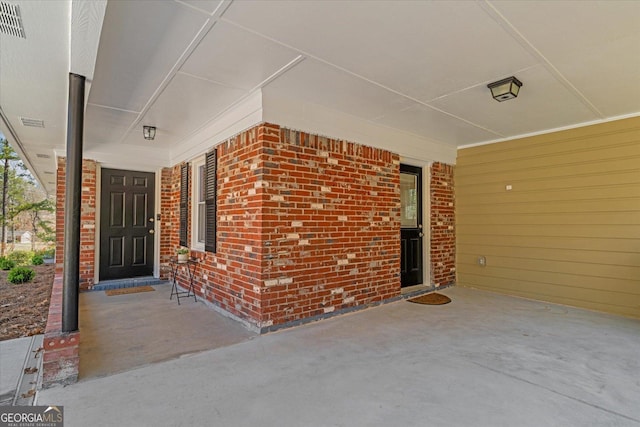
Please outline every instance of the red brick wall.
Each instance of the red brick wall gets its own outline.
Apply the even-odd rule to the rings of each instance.
[[[255,190],[255,183],[260,180],[262,157],[262,127],[258,126],[231,139],[218,146],[218,159],[217,250],[215,254],[207,252],[191,252],[204,259],[199,271],[197,283],[199,293],[221,308],[259,327],[261,326],[260,302],[260,291],[262,280],[262,238],[261,234],[262,212],[262,196]]]
[[[264,158],[262,180],[269,184],[256,190],[263,195],[263,255],[262,322],[278,324],[348,308],[382,301],[400,294],[400,229],[399,156],[390,152],[344,141],[329,139],[268,125],[263,145]]]
[[[218,146],[218,249],[216,254],[197,252],[191,254],[204,258],[197,279],[197,292],[229,312],[263,328],[389,299],[400,295],[399,184],[399,157],[390,152],[343,141],[333,140],[265,124],[256,127]],[[168,245],[177,247],[177,227],[167,239]],[[175,184],[179,169],[177,165],[167,180]],[[175,204],[180,191],[173,191],[173,201],[166,201],[167,209]]]
[[[47,324],[43,344],[44,349],[43,360],[43,387],[47,388],[56,384],[69,384],[77,381],[79,369],[79,348],[80,334],[78,331],[69,333],[62,333],[62,272],[56,274],[52,288]]]
[[[431,227],[431,281],[436,287],[454,284],[456,280],[455,263],[455,208],[454,175],[454,166],[441,163],[435,163],[431,165],[430,176]]]
[[[163,279],[168,279],[169,274],[169,258],[175,256],[177,247],[179,246],[179,206],[180,184],[180,164],[172,168],[165,168],[161,171],[160,210],[160,226],[162,231],[160,235],[160,277]]]
[[[233,138],[218,146],[218,205],[217,209],[218,223],[216,257],[209,256],[206,271],[209,281],[206,291],[207,297],[228,311],[261,326],[260,290],[262,281],[262,239],[263,203],[262,196],[255,188],[257,182],[261,180],[263,126],[258,126]]]
[[[217,253],[212,253],[192,250],[190,255],[202,259],[196,274],[195,285],[196,293],[235,316],[248,320],[255,324],[259,324],[259,301],[255,299],[254,286],[259,286],[261,278],[256,276],[260,268],[248,266],[252,263],[260,265],[255,259],[256,255],[250,255],[245,259],[241,257],[246,245],[242,245],[242,251],[237,250],[237,240],[247,241],[246,246],[250,245],[252,236],[248,224],[240,223],[245,216],[241,211],[241,204],[246,205],[251,196],[246,194],[242,200],[235,196],[242,186],[243,173],[249,170],[238,158],[246,148],[250,139],[254,143],[259,128],[254,128],[226,142],[218,147],[218,236]],[[176,251],[179,247],[179,230],[180,164],[162,170],[161,191],[161,227],[160,246],[161,274],[163,278],[169,278],[169,258],[176,256]],[[190,199],[188,221],[188,242],[191,238],[191,201]],[[189,186],[188,190],[190,195],[193,182],[190,168]],[[253,145],[254,154],[258,155],[259,147]],[[257,209],[252,209],[246,216],[251,217]],[[183,274],[180,278],[182,283],[186,285]],[[255,241],[260,246],[260,238]]]
[[[96,185],[97,166],[95,161],[83,159],[80,234],[80,258],[79,263],[80,289],[85,290],[90,289],[94,284],[95,261],[96,203],[97,190]],[[58,158],[56,201],[56,271],[62,273],[64,249],[64,219],[66,158]]]
[[[55,384],[69,384],[77,381],[79,368],[79,347],[80,335],[79,331],[68,333],[62,332],[62,292],[63,284],[62,280],[64,253],[64,225],[66,158],[59,158],[57,171],[56,196],[56,274],[52,288],[47,324],[44,337],[43,374],[43,387],[47,388]],[[96,175],[97,171],[96,162],[91,160],[83,160],[80,230],[80,254],[79,265],[80,281],[79,285],[80,289],[87,289],[92,286],[94,277],[96,210]]]

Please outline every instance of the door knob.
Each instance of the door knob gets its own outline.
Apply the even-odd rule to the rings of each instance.
[[[150,229],[149,232],[150,234],[154,234],[155,231],[152,229]]]
[[[419,234],[419,237],[423,237],[424,235],[421,231]]]
[[[151,217],[147,220],[150,222],[154,222],[154,218],[152,217]]]

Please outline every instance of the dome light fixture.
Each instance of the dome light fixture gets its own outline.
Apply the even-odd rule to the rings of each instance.
[[[147,125],[143,126],[143,134],[145,139],[148,140],[154,140],[156,133],[156,127],[154,126],[145,126]]]
[[[523,84],[516,77],[512,76],[489,84],[487,86],[491,91],[493,98],[499,102],[502,102],[510,99],[517,98],[520,88]]]

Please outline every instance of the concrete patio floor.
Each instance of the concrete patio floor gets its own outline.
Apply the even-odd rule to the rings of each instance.
[[[171,286],[166,284],[152,286],[156,291],[121,295],[107,296],[104,291],[87,292],[80,295],[80,324],[81,332],[79,381],[125,371],[146,365],[178,357],[182,355],[221,347],[244,341],[256,335],[237,322],[218,313],[200,301],[194,302],[193,298],[181,298],[181,306],[177,303],[175,295],[170,301]]]
[[[79,426],[351,426],[640,426],[640,321],[615,316],[457,287],[441,291],[454,300],[445,306],[425,306],[402,301],[259,337],[239,343],[155,364],[111,376],[83,381],[71,386],[40,391],[36,399],[39,405],[64,405],[66,427]]]

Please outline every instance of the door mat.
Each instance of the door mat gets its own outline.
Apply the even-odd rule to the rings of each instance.
[[[444,295],[436,293],[430,293],[418,297],[412,298],[407,301],[420,304],[431,305],[441,305],[446,304],[451,302],[450,298]]]
[[[137,286],[135,287],[121,288],[117,289],[105,290],[105,295],[110,296],[128,294],[143,292],[155,291],[154,287],[148,286]]]

